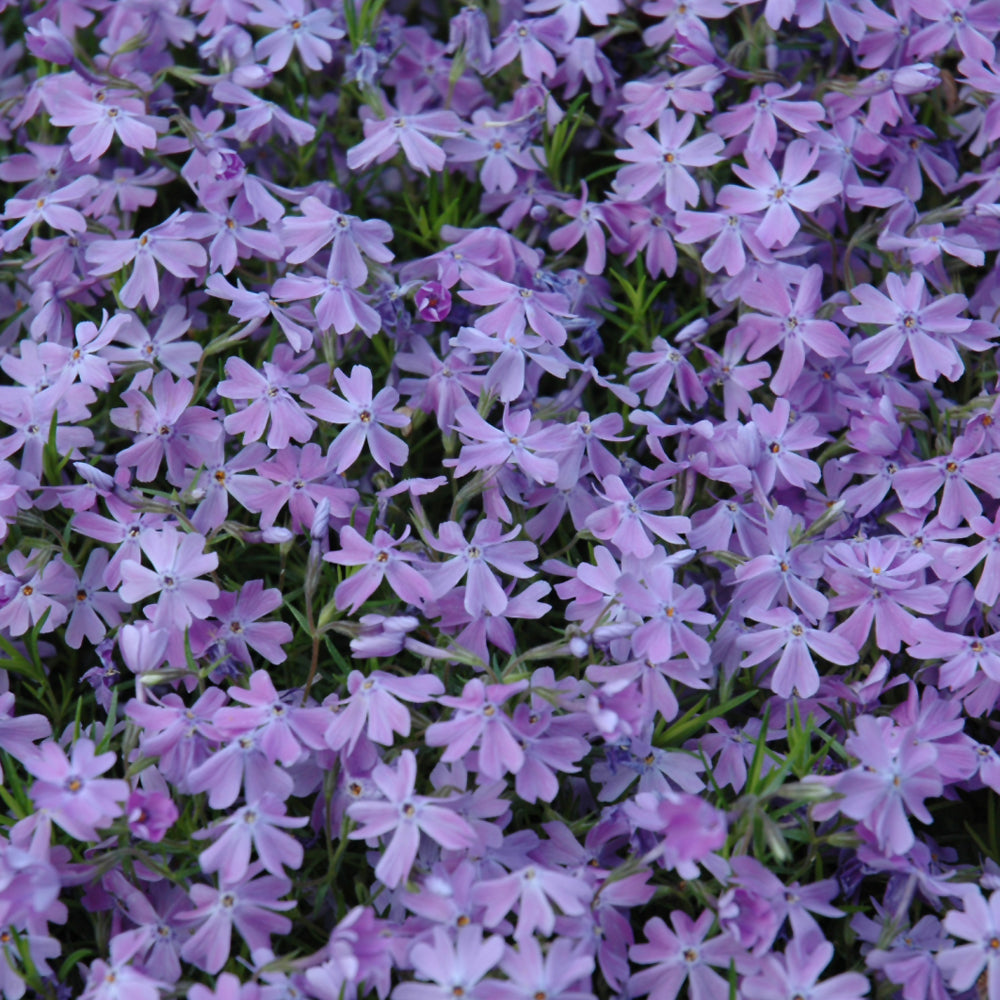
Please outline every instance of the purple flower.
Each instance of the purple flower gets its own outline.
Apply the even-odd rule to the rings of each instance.
[[[287,217],[281,223],[281,234],[289,250],[287,257],[288,263],[299,264],[308,261],[327,245],[332,243],[328,268],[329,276],[348,283],[353,287],[360,287],[368,280],[369,272],[364,257],[381,264],[390,263],[394,255],[385,245],[393,238],[390,225],[379,219],[364,220],[329,207],[317,198],[311,195],[302,200],[299,206],[302,216]]]
[[[86,220],[82,214],[66,203],[83,200],[86,195],[91,194],[96,186],[94,177],[85,174],[62,187],[40,196],[32,197],[15,197],[7,200],[4,206],[3,219],[9,221],[16,219],[20,220],[3,234],[2,244],[4,251],[9,253],[19,247],[37,223],[43,222],[57,231],[73,234],[85,232],[87,227]]]
[[[188,991],[186,1000],[260,1000],[264,995],[264,987],[255,982],[241,982],[235,974],[228,972],[223,972],[216,980],[214,989],[202,984],[194,984]]]
[[[293,925],[291,920],[274,912],[294,908],[294,901],[279,899],[291,889],[291,883],[284,877],[272,875],[257,877],[263,867],[255,862],[238,881],[230,882],[221,881],[218,890],[200,883],[191,887],[191,898],[195,908],[177,914],[182,923],[200,923],[194,934],[186,940],[181,950],[182,957],[208,973],[214,974],[220,971],[229,958],[234,926],[251,950],[269,947],[271,934],[287,934]]]
[[[432,591],[426,577],[408,564],[416,558],[415,554],[397,548],[409,535],[409,525],[398,541],[381,529],[377,529],[370,543],[360,533],[348,525],[340,530],[341,550],[328,552],[322,558],[334,564],[362,568],[338,584],[334,596],[335,602],[339,608],[347,608],[352,615],[378,587],[383,579],[387,579],[394,592],[407,603],[420,604],[431,599]]]
[[[444,169],[447,155],[428,136],[454,137],[460,134],[461,121],[454,112],[445,110],[429,111],[407,111],[401,106],[398,111],[383,100],[385,118],[376,118],[369,113],[364,118],[365,140],[347,151],[347,164],[350,170],[361,170],[375,162],[387,162],[401,148],[412,168],[427,175]]]
[[[539,483],[555,483],[559,476],[559,465],[555,458],[545,456],[564,451],[571,445],[570,431],[564,426],[539,427],[537,423],[533,426],[530,409],[511,411],[505,407],[500,429],[486,422],[471,405],[464,405],[456,411],[455,430],[471,439],[471,443],[463,445],[459,459],[454,462],[456,476],[461,477],[475,470],[487,470],[510,462],[517,465],[529,478]]]
[[[717,135],[706,134],[686,143],[696,121],[693,114],[687,113],[678,121],[673,110],[667,110],[660,115],[657,127],[658,141],[654,140],[645,130],[634,126],[626,129],[625,138],[632,148],[628,150],[617,150],[615,154],[617,158],[634,164],[619,171],[616,181],[630,199],[637,200],[662,186],[667,206],[675,212],[698,203],[700,196],[698,185],[685,168],[708,167],[720,162],[724,143]]]
[[[28,556],[13,550],[6,559],[12,574],[0,572],[0,628],[7,630],[11,636],[20,636],[46,618],[39,630],[44,633],[53,631],[64,623],[68,616],[68,600],[75,591],[76,577],[60,556],[43,562],[41,553],[33,548]]]
[[[940,524],[949,529],[982,514],[982,504],[974,487],[995,499],[1000,498],[1000,456],[996,452],[975,456],[985,440],[982,427],[971,426],[955,440],[950,453],[899,470],[893,478],[893,486],[903,505],[911,510],[919,510],[944,486],[944,490],[937,514]]]
[[[179,812],[176,805],[167,793],[159,791],[146,792],[137,790],[132,792],[127,801],[125,810],[130,832],[135,836],[152,843],[160,842],[179,817]]]
[[[98,777],[115,764],[116,754],[111,751],[95,755],[95,745],[92,740],[82,737],[74,742],[70,758],[56,742],[48,741],[39,748],[37,754],[22,759],[21,763],[36,779],[31,788],[30,795],[36,806],[74,838],[84,841],[98,841],[98,830],[108,827],[113,819],[124,814],[124,804],[129,796],[129,785],[123,780]]]
[[[567,938],[556,938],[544,954],[538,941],[533,936],[520,939],[517,949],[508,948],[500,967],[507,977],[507,981],[492,984],[491,995],[498,1000],[534,1000],[541,993],[549,1000],[590,1000],[593,995],[589,989],[589,977],[594,968],[594,957],[583,950],[579,944]]]
[[[674,1000],[684,983],[688,982],[688,994],[692,1000],[726,1000],[729,994],[729,983],[711,967],[727,969],[732,960],[741,957],[742,950],[737,942],[726,934],[705,941],[714,921],[714,913],[705,909],[695,921],[681,911],[673,911],[670,916],[673,932],[660,917],[651,918],[644,927],[647,943],[633,945],[628,951],[632,962],[652,967],[634,974],[629,981],[629,996],[648,996],[656,1000]]]
[[[749,617],[772,626],[771,630],[750,632],[737,639],[738,647],[749,651],[749,655],[741,663],[748,667],[762,662],[781,650],[781,655],[769,681],[771,689],[782,698],[789,698],[794,694],[806,699],[814,695],[819,689],[819,675],[810,652],[814,652],[829,662],[841,665],[849,665],[858,662],[859,654],[852,644],[838,634],[815,628],[788,608],[778,607],[768,610],[755,610],[748,612]]]
[[[853,354],[854,361],[867,365],[868,373],[884,371],[897,363],[905,347],[921,379],[934,381],[941,375],[955,382],[965,369],[954,340],[970,328],[972,320],[958,316],[967,306],[966,297],[952,293],[929,303],[923,274],[918,271],[912,274],[906,283],[896,274],[886,275],[887,296],[870,285],[862,284],[852,289],[852,294],[862,305],[843,307],[844,315],[855,322],[883,326],[879,332],[856,345]]]
[[[266,793],[259,799],[239,808],[208,830],[197,831],[192,835],[197,840],[213,838],[214,843],[199,854],[199,863],[205,873],[219,872],[221,881],[231,884],[241,880],[250,867],[251,847],[255,850],[264,869],[275,875],[284,875],[284,865],[294,870],[301,866],[304,854],[302,844],[283,830],[300,828],[308,822],[307,817],[288,817],[283,802],[273,795]]]
[[[746,148],[749,155],[756,157],[770,157],[778,146],[778,120],[802,135],[816,132],[816,124],[826,117],[823,106],[815,101],[789,101],[802,88],[800,83],[785,89],[778,83],[767,83],[763,88],[756,86],[752,89],[749,100],[715,116],[708,127],[726,138],[748,133]],[[772,18],[766,14],[769,25]]]
[[[318,71],[333,58],[333,50],[329,42],[343,38],[344,31],[333,25],[334,15],[332,11],[325,9],[307,11],[304,0],[253,0],[257,9],[249,13],[248,22],[255,25],[275,29],[255,43],[254,54],[258,60],[267,60],[267,68],[274,73],[286,66],[293,50],[297,51],[304,65],[309,69]]]
[[[136,477],[144,483],[155,479],[164,458],[167,463],[167,474],[172,483],[179,485],[183,480],[185,468],[189,465],[201,466],[201,448],[219,437],[222,431],[215,412],[205,407],[190,405],[194,392],[194,385],[185,379],[174,380],[168,372],[162,370],[152,380],[152,401],[136,387],[128,388],[121,397],[125,407],[111,410],[110,417],[113,425],[136,434],[137,442],[117,453],[116,460],[119,466],[136,469]]]
[[[516,905],[519,911],[513,939],[520,944],[539,931],[549,937],[555,929],[556,914],[553,904],[566,916],[579,916],[589,908],[594,898],[594,888],[581,879],[556,868],[537,864],[527,864],[506,875],[480,882],[473,888],[473,900],[486,908],[482,919],[485,926],[492,928],[497,926]]]
[[[291,628],[283,621],[259,621],[263,616],[279,609],[284,604],[280,591],[274,588],[264,589],[262,580],[247,580],[237,593],[223,592],[210,602],[214,621],[196,621],[192,627],[192,645],[197,649],[206,648],[214,642],[245,665],[252,665],[251,649],[272,664],[285,662],[286,656],[282,646],[290,642],[293,636]]]
[[[272,528],[284,505],[288,504],[292,520],[292,530],[297,532],[311,529],[317,504],[325,500],[329,503],[331,517],[348,518],[359,495],[352,489],[334,485],[330,481],[333,475],[332,461],[329,454],[324,455],[318,444],[311,442],[301,448],[291,445],[277,452],[273,458],[259,467],[260,473],[276,483],[246,498],[244,502],[249,509],[260,512],[262,529]]]
[[[409,953],[409,960],[421,981],[400,982],[392,991],[392,1000],[489,1000],[493,981],[483,982],[484,978],[500,961],[504,953],[504,942],[501,936],[495,935],[484,938],[482,927],[475,925],[459,927],[453,938],[442,926],[433,928],[432,941],[422,940],[413,945]]]
[[[769,161],[748,153],[748,167],[733,166],[734,172],[748,185],[750,189],[727,185],[718,192],[718,202],[724,208],[742,215],[765,210],[764,216],[754,233],[767,248],[788,246],[801,226],[793,210],[812,212],[841,193],[842,183],[833,173],[822,173],[811,181],[804,180],[818,159],[819,149],[802,140],[795,140],[787,147],[780,177]]]
[[[966,886],[962,894],[963,911],[950,910],[944,918],[944,930],[960,939],[971,943],[940,952],[937,956],[937,963],[953,988],[960,991],[972,989],[985,969],[986,975],[986,994],[990,1000],[1000,998],[1000,891],[992,892],[987,902],[978,887]]]
[[[161,990],[170,990],[170,984],[152,977],[143,968],[143,962],[130,963],[144,950],[148,948],[150,932],[144,928],[117,933],[111,940],[109,946],[110,963],[96,958],[91,965],[81,1000],[118,1000],[126,997],[130,1000],[158,1000],[162,995]]]
[[[22,760],[29,756],[33,756],[37,753],[36,741],[48,738],[51,734],[51,727],[49,722],[44,716],[32,713],[18,716],[14,715],[15,695],[10,691],[0,694],[0,748],[17,760]]]
[[[851,348],[845,334],[832,321],[815,318],[822,303],[821,288],[824,272],[820,265],[813,265],[802,272],[794,303],[785,287],[779,283],[757,282],[748,286],[743,295],[743,301],[767,315],[750,314],[744,317],[740,325],[748,331],[752,338],[747,355],[750,360],[755,360],[777,346],[781,347],[781,361],[770,383],[772,391],[781,397],[790,393],[803,371],[807,348],[824,358],[846,356]]]
[[[97,90],[74,73],[47,77],[41,94],[53,125],[69,128],[70,152],[74,159],[96,162],[110,146],[113,137],[117,136],[124,145],[141,153],[154,149],[157,143],[157,133],[167,130],[165,119],[147,115],[144,101],[124,91],[115,91],[102,88]]]
[[[452,306],[452,298],[450,292],[439,281],[430,281],[421,286],[415,293],[414,300],[419,318],[429,322],[441,322],[449,316]]]
[[[116,275],[128,262],[133,262],[133,272],[120,290],[121,302],[129,308],[136,308],[144,299],[151,310],[157,307],[160,297],[160,287],[156,269],[157,262],[173,276],[184,279],[198,277],[198,269],[208,264],[208,256],[201,244],[193,241],[211,232],[204,225],[192,222],[188,213],[176,213],[166,221],[146,231],[137,238],[95,241],[88,246],[86,258],[93,268],[92,273],[97,276]]]
[[[411,728],[411,713],[398,699],[422,704],[444,693],[444,685],[435,675],[397,676],[377,670],[366,677],[358,671],[351,671],[347,681],[348,694],[331,720],[325,735],[326,742],[334,750],[345,749],[350,754],[363,732],[372,742],[391,747],[397,734],[405,738],[409,736]]]
[[[444,596],[465,578],[466,582],[464,605],[469,614],[477,616],[485,612],[491,615],[503,614],[508,602],[507,596],[493,571],[523,579],[530,579],[536,573],[527,567],[526,562],[537,557],[538,551],[533,542],[516,540],[521,531],[517,527],[504,534],[498,521],[487,518],[476,523],[471,542],[467,542],[460,526],[451,520],[440,525],[438,539],[430,539],[430,547],[453,557],[429,570],[429,578],[437,596]]]
[[[348,815],[361,826],[349,834],[351,839],[371,839],[394,831],[389,845],[382,853],[375,870],[375,876],[391,889],[406,880],[417,854],[422,832],[446,849],[460,849],[474,846],[480,841],[472,827],[452,809],[434,799],[414,793],[417,770],[415,756],[411,750],[404,750],[398,759],[398,766],[394,769],[379,763],[372,772],[371,779],[385,801],[368,800],[354,803],[348,807]]]
[[[690,529],[690,520],[686,517],[655,514],[655,510],[672,509],[674,501],[673,493],[661,482],[632,494],[618,475],[608,475],[601,482],[606,493],[596,495],[607,503],[586,518],[585,526],[596,538],[612,542],[623,554],[646,558],[655,551],[651,535],[673,544],[684,545],[681,535]]]
[[[941,795],[943,786],[935,747],[923,741],[913,746],[910,729],[896,726],[891,719],[862,715],[855,720],[855,731],[845,742],[846,748],[860,763],[836,778],[832,786],[843,797],[834,804],[840,812],[858,821],[874,833],[881,850],[896,855],[905,854],[914,844],[914,835],[907,818],[908,813],[925,823],[933,822],[924,800]]]
[[[267,447],[276,450],[286,447],[291,439],[300,442],[308,442],[316,425],[302,410],[291,394],[309,385],[308,376],[286,372],[270,362],[264,362],[262,374],[239,358],[232,357],[227,360],[225,367],[227,378],[218,383],[217,392],[225,398],[249,401],[245,408],[224,418],[224,428],[228,434],[243,433],[243,444],[260,439],[269,420],[270,428],[267,439]]]
[[[390,387],[384,387],[374,396],[371,370],[364,366],[355,364],[349,376],[338,369],[333,373],[345,398],[337,396],[321,386],[311,386],[302,392],[302,399],[313,407],[311,414],[328,423],[346,425],[329,449],[329,459],[336,463],[336,473],[341,474],[351,466],[361,453],[363,446],[367,444],[375,461],[383,468],[391,472],[394,465],[401,466],[407,461],[408,449],[405,443],[387,431],[386,427],[402,428],[409,424],[409,417],[394,410],[399,398],[398,392]]]
[[[219,564],[216,553],[204,553],[206,538],[196,534],[182,534],[173,526],[166,526],[159,533],[150,535],[143,541],[143,551],[152,564],[152,570],[130,560],[123,564],[120,594],[127,603],[135,603],[154,594],[160,594],[157,603],[145,609],[153,612],[152,620],[156,628],[186,628],[197,618],[207,617],[211,611],[210,601],[220,596],[216,583],[198,578],[215,570]]]
[[[784,954],[763,956],[756,973],[742,981],[742,993],[749,1000],[786,1000],[791,997],[810,997],[816,1000],[855,1000],[868,994],[871,985],[864,975],[854,972],[841,973],[821,982],[819,976],[834,956],[834,946],[817,931],[805,938],[794,937],[787,943]]]
[[[514,734],[512,721],[500,706],[527,686],[527,682],[508,684],[485,685],[478,678],[467,682],[460,697],[442,696],[438,698],[439,703],[457,710],[456,716],[450,720],[434,723],[426,730],[425,741],[428,746],[446,746],[442,761],[447,763],[462,759],[474,745],[479,744],[478,762],[480,771],[488,778],[497,779],[509,771],[517,773],[524,761],[524,753]]]

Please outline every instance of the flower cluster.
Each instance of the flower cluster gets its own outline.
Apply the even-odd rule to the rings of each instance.
[[[1000,760],[994,722],[1000,701],[1000,268],[1000,7],[984,0],[508,0],[434,6],[391,0],[0,0],[0,242],[0,765],[0,994],[133,1000],[509,1000],[862,998],[941,1000],[973,990],[1000,1000]]]

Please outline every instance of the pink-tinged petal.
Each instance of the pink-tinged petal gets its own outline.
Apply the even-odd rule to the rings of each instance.
[[[842,310],[847,317],[857,323],[889,325],[895,323],[899,319],[901,311],[900,306],[890,298],[870,285],[862,283],[851,290],[851,295],[860,302],[860,306],[847,306]]]
[[[836,198],[843,190],[842,182],[833,173],[822,173],[817,178],[804,184],[800,184],[788,193],[788,200],[796,207],[805,212],[812,212],[822,205]]]
[[[400,821],[400,813],[398,805],[388,802],[366,801],[351,803],[348,809],[348,814],[354,822],[360,824],[360,828],[352,831],[349,835],[349,839],[367,839],[379,836],[388,832],[396,827]]]
[[[127,561],[122,564],[123,580],[119,591],[123,600],[130,604],[134,604],[159,591],[162,585],[158,574],[136,562]]]
[[[853,351],[853,360],[857,363],[866,365],[866,372],[870,374],[887,370],[896,362],[907,340],[899,328],[889,328],[857,344]]]
[[[389,846],[385,848],[375,870],[375,874],[388,888],[395,888],[405,880],[411,869],[419,847],[420,831],[413,822],[403,822],[397,827]]]
[[[811,697],[819,689],[819,676],[805,643],[801,638],[797,639],[792,638],[781,657],[770,682],[771,689],[782,698],[789,698],[795,692],[801,697]]]
[[[409,449],[405,442],[378,425],[369,425],[367,440],[370,451],[377,464],[391,473],[394,466],[401,466],[406,463],[409,453]]]
[[[365,122],[366,138],[347,152],[347,167],[353,171],[362,169],[393,150],[397,142],[396,130],[391,127],[391,122],[380,122],[372,132],[368,135],[368,123]]]
[[[347,427],[342,431],[331,445],[328,452],[329,461],[336,463],[335,470],[338,475],[343,474],[354,462],[360,455],[367,436],[363,425],[358,422]]]
[[[755,235],[765,247],[786,246],[791,242],[800,227],[797,217],[788,203],[784,201],[772,203],[766,212],[762,221],[755,230]]]
[[[720,206],[729,211],[743,215],[763,210],[768,206],[770,199],[766,191],[762,190],[744,188],[732,185],[726,185],[719,191],[717,199]]]
[[[834,633],[824,632],[817,629],[810,629],[805,632],[805,640],[810,649],[829,662],[839,665],[851,665],[859,661],[859,651],[842,637]]]
[[[474,830],[467,821],[453,811],[441,806],[424,804],[419,807],[417,821],[421,830],[446,849],[458,850],[476,845],[479,839]]]

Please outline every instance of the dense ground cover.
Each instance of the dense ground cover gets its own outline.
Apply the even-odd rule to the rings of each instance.
[[[0,989],[5,997],[470,1000],[933,998],[1000,994],[1000,779],[995,710],[1000,698],[1000,449],[995,364],[1000,306],[999,0],[765,0],[492,0],[484,6],[366,0],[0,0],[0,183],[3,187],[0,280],[0,755]]]

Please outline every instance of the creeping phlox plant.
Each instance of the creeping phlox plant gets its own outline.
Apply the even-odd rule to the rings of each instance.
[[[996,394],[1000,307],[1000,0],[471,0],[0,0],[0,545],[0,992],[4,998],[308,1000],[806,1000],[1000,998],[1000,402]]]

